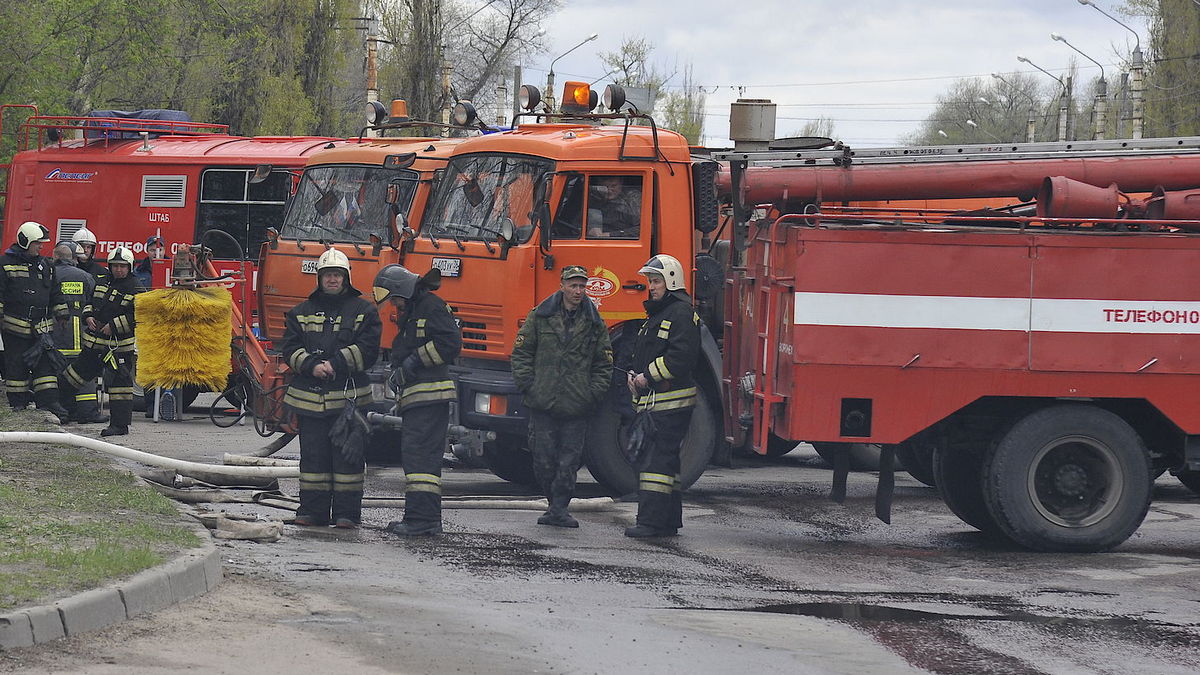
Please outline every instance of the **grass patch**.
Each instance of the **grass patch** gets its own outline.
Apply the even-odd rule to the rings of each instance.
[[[0,610],[31,605],[70,593],[93,588],[156,565],[181,550],[198,546],[203,542],[191,529],[180,525],[180,515],[172,502],[125,471],[114,469],[109,456],[79,448],[39,444],[7,443],[0,445]],[[0,431],[23,430],[46,431],[53,429],[38,412],[14,412],[0,405]]]

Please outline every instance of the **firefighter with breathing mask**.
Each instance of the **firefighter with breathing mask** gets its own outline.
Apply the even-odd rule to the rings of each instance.
[[[285,332],[279,347],[282,355],[295,374],[284,396],[284,403],[298,415],[301,450],[299,505],[294,523],[303,526],[329,526],[352,529],[360,525],[365,469],[361,437],[353,441],[355,448],[333,439],[337,419],[348,405],[363,406],[371,401],[370,381],[366,371],[377,361],[382,327],[376,306],[351,285],[350,265],[345,253],[329,248],[317,261],[317,289],[285,315]]]
[[[682,527],[682,503],[679,485],[680,457],[681,446],[688,429],[698,393],[694,377],[700,353],[700,321],[686,292],[684,269],[678,260],[670,255],[660,254],[651,258],[638,272],[647,277],[650,297],[643,303],[648,317],[636,335],[633,348],[633,369],[628,376],[628,386],[638,410],[649,411],[654,422],[655,430],[646,468],[639,473],[639,503],[636,524],[625,531],[626,536],[638,538],[672,536]]]
[[[443,300],[432,292],[440,283],[440,274],[435,268],[422,277],[395,263],[383,268],[376,277],[373,291],[376,302],[390,301],[397,311],[398,333],[392,345],[391,360],[394,381],[398,384],[398,407],[403,419],[401,434],[402,462],[406,477],[405,509],[403,519],[389,524],[388,531],[401,536],[441,534],[441,469],[449,419],[449,405],[457,396],[454,382],[450,377],[449,366],[460,353],[462,342],[460,329],[450,309]]]

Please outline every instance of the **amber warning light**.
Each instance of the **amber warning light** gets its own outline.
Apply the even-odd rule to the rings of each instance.
[[[561,108],[563,113],[588,113],[596,106],[596,95],[592,92],[588,83],[582,82],[567,81],[564,85]]]

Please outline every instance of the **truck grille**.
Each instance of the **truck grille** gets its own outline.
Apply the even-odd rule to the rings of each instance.
[[[463,303],[457,303],[451,306],[462,328],[463,349],[504,354],[503,331],[501,323],[502,309],[498,306]]]

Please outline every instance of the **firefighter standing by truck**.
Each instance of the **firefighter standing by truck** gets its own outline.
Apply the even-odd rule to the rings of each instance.
[[[48,352],[39,346],[51,333],[54,313],[65,314],[66,309],[57,293],[54,270],[51,261],[40,254],[49,237],[49,231],[39,223],[30,221],[18,227],[15,243],[0,256],[0,325],[4,346],[6,392],[9,404],[15,410],[25,409],[32,400],[38,408],[51,412],[65,424],[70,417],[58,401],[59,394],[55,367]]]
[[[105,283],[109,278],[109,270],[95,260],[96,247],[98,242],[94,234],[84,226],[75,232],[72,236],[72,241],[79,245],[85,257],[78,266],[93,276],[98,284]]]
[[[403,520],[389,523],[388,530],[400,536],[434,535],[442,533],[441,512],[441,469],[449,418],[449,403],[458,397],[448,366],[460,353],[462,342],[461,331],[448,305],[432,292],[440,283],[440,273],[435,268],[422,277],[397,264],[385,266],[377,275],[374,284],[374,296],[377,303],[388,299],[398,311],[397,322],[399,329],[392,346],[391,361],[393,376],[398,384],[398,407],[403,420],[401,435],[402,461],[406,478],[405,507]]]
[[[700,353],[700,332],[699,319],[686,292],[683,267],[677,259],[662,253],[651,258],[638,272],[647,277],[650,298],[643,303],[648,316],[635,338],[633,352],[633,370],[627,378],[638,411],[649,411],[654,423],[653,443],[646,468],[639,473],[639,503],[636,524],[625,531],[626,536],[638,538],[672,536],[682,527],[682,501],[678,480],[681,445],[689,427],[698,392],[693,374],[697,366]]]
[[[82,354],[85,321],[84,309],[92,300],[96,283],[94,277],[78,267],[76,263],[77,255],[82,249],[72,241],[58,243],[53,252],[57,289],[70,315],[57,318],[52,335],[59,352],[68,363]],[[60,402],[70,413],[73,420],[80,423],[101,423],[109,420],[99,412],[96,381],[92,378],[73,393],[66,381],[60,381]]]
[[[61,375],[70,391],[79,392],[102,373],[110,404],[110,425],[101,431],[101,436],[126,435],[132,419],[135,328],[134,296],[142,290],[133,274],[134,256],[126,247],[116,247],[108,257],[110,277],[98,281],[90,303],[84,308],[84,319],[87,327],[83,339],[83,349],[79,357]]]
[[[593,303],[586,297],[587,271],[583,266],[569,265],[560,274],[561,288],[532,310],[517,335],[511,359],[514,382],[523,394],[523,403],[531,410],[529,440],[535,474],[548,500],[548,511],[536,520],[539,524],[571,528],[578,527],[578,522],[568,512],[582,458],[589,420],[608,392],[612,369],[612,352],[607,326]]]
[[[376,306],[364,298],[351,283],[351,269],[347,256],[334,248],[324,252],[317,262],[317,288],[304,300],[286,314],[280,353],[295,373],[283,400],[298,416],[301,451],[299,508],[294,523],[303,526],[329,526],[351,529],[360,525],[365,466],[361,436],[349,441],[332,438],[338,419],[348,405],[363,406],[371,401],[371,389],[367,371],[377,360],[382,327]]]

